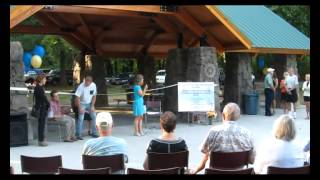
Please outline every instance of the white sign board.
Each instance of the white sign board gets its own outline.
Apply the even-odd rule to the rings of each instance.
[[[214,111],[214,83],[212,82],[178,82],[178,111],[181,112],[201,112]]]

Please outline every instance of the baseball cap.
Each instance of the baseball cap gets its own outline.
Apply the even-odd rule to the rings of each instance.
[[[113,123],[112,117],[110,113],[108,112],[100,112],[102,113],[98,113],[96,117],[96,125],[99,126],[104,126],[111,127]]]
[[[268,67],[267,72],[272,72],[276,69],[270,68],[269,68]]]

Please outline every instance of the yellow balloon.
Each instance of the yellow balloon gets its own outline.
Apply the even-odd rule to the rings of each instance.
[[[40,56],[36,55],[34,55],[31,60],[31,64],[33,68],[39,68],[41,66],[42,62],[42,60]]]
[[[263,74],[266,75],[267,74],[267,70],[268,68],[267,67],[263,69]]]

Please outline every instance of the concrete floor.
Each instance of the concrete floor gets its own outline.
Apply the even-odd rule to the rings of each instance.
[[[36,140],[29,142],[29,146],[15,147],[10,147],[10,165],[14,167],[14,172],[17,174],[21,173],[20,160],[20,155],[35,156],[45,156],[62,155],[63,166],[67,168],[82,169],[81,157],[81,153],[84,142],[91,138],[87,135],[84,140],[71,143],[49,141],[49,146],[45,147],[39,147]],[[156,119],[148,123],[148,129],[145,129],[146,135],[142,137],[133,136],[133,120],[132,115],[124,113],[120,114],[116,114],[112,112],[115,125],[113,135],[117,137],[124,138],[127,142],[129,146],[129,162],[125,167],[129,167],[142,169],[142,165],[146,154],[146,149],[151,139],[159,136],[160,134],[158,120]],[[212,126],[208,125],[198,124],[189,125],[186,123],[179,122],[177,126],[175,134],[185,139],[189,149],[189,168],[194,168],[200,162],[202,154],[199,149],[199,146],[208,131]],[[261,108],[258,115],[241,115],[241,118],[238,123],[250,130],[254,136],[255,144],[259,145],[264,138],[270,137],[273,122],[277,117],[283,113],[281,109],[277,109],[276,116],[268,117],[262,115],[264,111]],[[303,146],[310,138],[310,120],[305,120],[305,106],[300,105],[297,110],[297,117],[296,121],[297,135],[296,140]],[[214,126],[221,123],[213,123]]]

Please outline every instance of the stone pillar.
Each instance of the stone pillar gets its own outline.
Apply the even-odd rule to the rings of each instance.
[[[217,57],[215,48],[211,47],[198,47],[194,48],[190,48],[188,49],[187,62],[188,62],[186,74],[186,81],[197,82],[214,82],[215,84],[214,90],[215,104],[215,111],[217,112],[217,116],[216,120],[221,120],[221,113],[219,95],[220,88],[219,87],[219,72],[218,68]]]
[[[26,87],[24,81],[24,66],[22,58],[23,54],[23,50],[22,46],[20,42],[10,42],[10,87]],[[27,92],[21,91],[10,91],[10,114],[21,113],[21,112],[28,113],[29,113],[28,106],[27,98],[26,96]]]
[[[287,71],[289,67],[293,67],[295,70],[297,76],[298,76],[299,80],[301,80],[298,75],[297,62],[296,59],[297,59],[296,55],[274,54],[276,55],[271,56],[273,57],[272,66],[274,68],[277,75],[279,82],[283,79],[283,73]],[[277,108],[281,108],[280,97],[281,96],[277,96],[276,99],[276,106]],[[276,92],[280,94],[280,85],[279,83],[279,87]]]
[[[100,94],[106,94],[107,92],[107,90],[105,80],[106,75],[105,74],[105,65],[103,57],[95,55],[86,55],[85,58],[85,73],[91,74],[93,78],[93,82],[96,84],[97,88],[97,93]],[[108,106],[108,97],[105,95],[98,95],[96,99],[96,107]]]
[[[242,98],[243,98],[243,94],[249,92],[253,90],[252,84],[251,73],[252,73],[251,62],[252,55],[248,53],[237,53],[231,52],[233,53],[226,53],[226,70],[225,74],[226,74],[224,89],[224,105],[230,102],[233,102],[238,104],[241,109],[242,113],[243,112],[243,108],[244,106]]]
[[[10,42],[10,87],[26,87],[24,81],[24,73],[23,54],[23,50],[22,46],[20,42]],[[10,91],[10,115],[12,115],[20,113],[26,113],[27,115],[28,131],[28,140],[33,140],[33,130],[32,121],[28,107],[29,106],[27,99],[27,92],[23,91]]]
[[[147,83],[149,88],[153,88],[156,84],[155,73],[156,75],[155,66],[155,61],[153,57],[147,54],[142,54],[142,55],[138,57],[138,73],[143,75],[144,77],[144,81],[146,85]]]
[[[214,48],[210,47],[196,47],[198,48],[180,49],[173,49],[169,51],[167,60],[166,65],[166,80],[165,84],[170,85],[175,84],[179,82],[214,82],[218,85],[215,87],[215,108],[218,113],[217,120],[221,119],[220,107],[219,98],[219,90],[218,79],[219,75],[216,52]],[[178,111],[178,105],[177,86],[165,89],[164,104],[163,110],[169,110],[175,113],[179,112]],[[181,113],[177,113],[181,117],[185,117],[182,119],[186,119],[185,114]]]
[[[171,49],[173,50],[169,50],[166,65],[166,73],[165,84],[166,86],[176,84],[179,82],[185,82],[186,76],[187,64],[188,66],[187,59],[187,49]],[[169,88],[165,89],[164,94],[163,110],[166,111],[171,111],[177,114],[178,110],[178,105],[177,86],[176,86]]]

